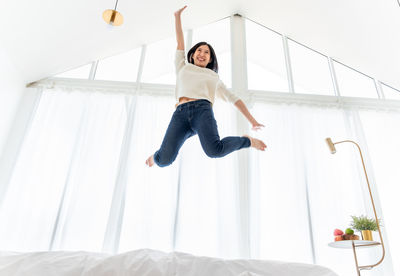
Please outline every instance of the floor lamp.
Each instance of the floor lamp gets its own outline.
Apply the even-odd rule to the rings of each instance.
[[[384,244],[381,231],[380,229],[379,222],[376,212],[374,201],[371,190],[369,180],[367,174],[363,157],[360,146],[355,142],[350,140],[346,140],[333,143],[331,139],[332,138],[326,138],[326,141],[330,150],[332,154],[336,153],[336,149],[335,145],[347,142],[352,143],[357,147],[360,155],[363,168],[368,187],[370,198],[372,205],[375,218],[379,234],[380,239],[380,243],[382,247],[382,256],[380,260],[375,264],[371,265],[359,266],[358,263],[355,250],[355,247],[359,247],[364,245],[359,245],[355,246],[353,241],[352,245],[357,269],[358,276],[359,274],[360,276],[360,270],[367,269],[371,269],[376,266],[380,264],[383,260],[385,256],[385,251]]]

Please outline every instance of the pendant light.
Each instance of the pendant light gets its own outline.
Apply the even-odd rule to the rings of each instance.
[[[106,23],[113,26],[119,26],[123,24],[123,16],[116,10],[117,8],[118,0],[116,2],[115,8],[112,10],[113,9],[108,9],[103,12],[103,18]]]

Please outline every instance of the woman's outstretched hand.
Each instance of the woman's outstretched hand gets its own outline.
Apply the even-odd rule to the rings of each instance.
[[[265,126],[257,122],[256,122],[252,124],[252,130],[257,131],[264,127],[265,127]]]
[[[184,7],[178,10],[173,14],[176,16],[180,16],[183,11],[187,6],[185,5]]]

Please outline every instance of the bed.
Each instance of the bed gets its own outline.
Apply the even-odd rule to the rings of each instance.
[[[80,252],[44,252],[22,253],[0,252],[0,276],[102,276],[170,276],[275,276],[339,276],[327,267],[308,264],[258,260],[228,260],[206,257],[201,257],[179,252],[167,253],[149,249],[142,249],[115,255],[78,251]]]

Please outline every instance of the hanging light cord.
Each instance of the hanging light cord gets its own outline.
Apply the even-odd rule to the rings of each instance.
[[[117,8],[118,0],[116,2],[115,9],[114,10],[118,9]]]

